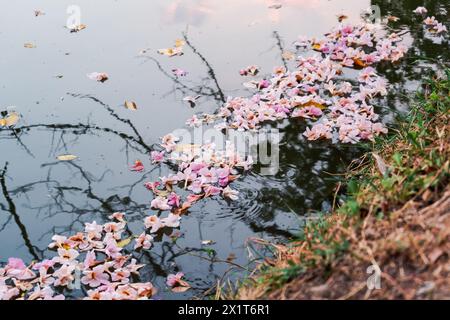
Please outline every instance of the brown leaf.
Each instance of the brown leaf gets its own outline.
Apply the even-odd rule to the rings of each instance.
[[[0,127],[8,127],[13,126],[17,124],[20,118],[18,113],[14,112],[10,112],[5,118],[0,119]]]
[[[25,43],[24,46],[26,48],[36,48],[36,45],[32,43]]]
[[[61,155],[57,157],[58,160],[63,161],[71,161],[77,159],[78,157],[74,155],[68,154],[64,155]]]
[[[387,174],[388,170],[388,168],[386,164],[382,158],[378,155],[376,153],[372,153],[372,154],[375,159],[376,164],[379,171],[383,176]]]
[[[125,104],[124,104],[127,109],[135,111],[136,109],[137,111],[137,104],[133,101],[125,101]]]

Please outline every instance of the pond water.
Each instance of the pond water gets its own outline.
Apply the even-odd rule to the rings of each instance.
[[[425,37],[419,21],[411,11],[423,3],[419,1],[311,0],[284,0],[280,9],[269,9],[270,1],[210,1],[78,0],[82,22],[88,28],[73,34],[64,27],[68,16],[66,9],[74,0],[4,1],[0,13],[0,42],[2,49],[0,60],[0,111],[12,108],[22,116],[14,131],[0,128],[0,167],[8,163],[5,184],[0,195],[0,263],[13,256],[29,261],[52,255],[46,248],[53,234],[72,234],[82,230],[85,222],[105,222],[111,213],[121,211],[126,213],[131,233],[140,233],[143,218],[149,215],[152,196],[143,186],[144,182],[156,180],[161,173],[150,165],[149,152],[162,136],[185,125],[186,120],[198,112],[215,112],[227,96],[248,95],[238,70],[253,64],[260,66],[262,73],[270,73],[274,66],[293,63],[282,59],[282,51],[292,49],[292,43],[301,35],[319,37],[337,25],[337,14],[349,15],[349,22],[359,21],[361,12],[373,4],[380,5],[382,16],[395,15],[401,19],[389,27],[406,33],[404,42],[410,46],[408,56],[395,66],[380,66],[379,70],[390,82],[391,90],[387,98],[379,101],[385,122],[392,123],[396,111],[407,111],[407,95],[416,90],[426,71],[433,67],[434,61],[418,62],[416,57],[423,56],[445,62],[449,57],[448,42]],[[197,203],[184,218],[176,244],[166,235],[159,235],[152,251],[132,254],[147,266],[141,272],[142,278],[160,288],[158,298],[177,299],[198,296],[226,275],[234,280],[246,273],[242,269],[225,262],[231,255],[235,264],[246,267],[254,256],[249,257],[248,237],[257,237],[273,241],[284,241],[297,232],[302,220],[314,213],[330,210],[337,179],[352,160],[364,152],[361,147],[318,142],[308,143],[301,134],[305,127],[304,121],[287,121],[274,124],[282,133],[279,172],[273,176],[260,175],[257,170],[247,174],[233,185],[242,194],[236,202],[214,199]],[[182,270],[193,289],[183,294],[174,294],[164,288],[167,275]],[[170,58],[156,54],[158,49],[172,46],[175,39],[182,38],[184,33],[189,42],[183,56]],[[448,1],[426,1],[430,14],[447,24],[449,6]],[[89,80],[85,74],[95,71],[108,72],[110,79],[103,84]],[[208,246],[221,261],[213,262],[201,244],[202,240],[213,240],[215,244]],[[186,95],[201,95],[198,106],[191,108],[182,100]],[[131,172],[129,168],[137,158],[147,166],[144,173]],[[171,69],[179,67],[188,71],[188,77],[177,79],[172,76]],[[74,154],[80,158],[72,162],[56,161],[60,154]],[[125,100],[135,100],[139,110],[133,111],[122,107]],[[35,9],[43,10],[46,14],[35,18]],[[37,48],[24,48],[24,43],[33,43]]]

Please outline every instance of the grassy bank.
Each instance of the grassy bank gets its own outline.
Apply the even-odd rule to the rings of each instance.
[[[388,136],[378,139],[374,144],[372,152],[355,162],[349,170],[346,182],[340,187],[339,196],[333,212],[306,224],[298,239],[286,245],[265,244],[274,248],[275,256],[261,264],[253,275],[243,283],[234,298],[243,299],[391,299],[450,298],[450,188],[449,184],[450,142],[449,136],[450,100],[450,71],[446,71],[446,79],[434,79],[426,82],[421,93],[412,99],[411,111]],[[366,269],[371,266],[370,273],[380,271],[380,289],[368,290],[366,280],[371,276]]]

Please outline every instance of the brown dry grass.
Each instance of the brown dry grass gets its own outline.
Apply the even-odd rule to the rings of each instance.
[[[417,100],[417,104],[407,122],[403,123],[393,138],[378,142],[375,147],[377,155],[369,162],[349,174],[362,180],[357,190],[341,207],[325,217],[320,223],[310,223],[304,229],[302,238],[286,245],[265,244],[275,247],[276,254],[273,259],[267,259],[259,266],[254,274],[242,284],[233,298],[242,299],[438,299],[450,299],[450,195],[449,176],[450,142],[449,136],[450,72],[449,79],[430,82],[425,90],[426,94]],[[367,268],[373,265],[378,266],[381,272],[381,289],[369,290],[366,282],[369,276]]]

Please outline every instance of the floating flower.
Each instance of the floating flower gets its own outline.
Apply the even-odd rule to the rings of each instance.
[[[163,161],[164,159],[164,151],[159,152],[157,151],[152,151],[151,153],[151,157],[152,163],[159,163]]]
[[[180,225],[181,216],[171,213],[170,212],[167,218],[165,218],[161,219],[161,223],[166,227],[173,228],[178,228]]]
[[[97,287],[103,284],[107,284],[110,282],[108,274],[106,272],[105,267],[104,265],[100,265],[95,267],[91,270],[88,269],[83,271],[84,276],[81,279],[81,283],[82,283],[89,286],[93,288]]]
[[[156,215],[151,215],[153,216],[146,217],[144,220],[144,224],[146,229],[150,229],[151,234],[152,233],[156,233],[160,229],[163,227],[163,223],[161,221]]]
[[[140,160],[136,160],[133,166],[131,166],[130,170],[133,171],[137,172],[141,172],[145,169],[143,164]]]
[[[172,209],[171,208],[171,207],[168,203],[168,199],[163,197],[156,197],[156,198],[152,200],[151,205],[152,208],[157,209],[163,211]]]
[[[426,7],[420,6],[416,8],[413,12],[417,14],[425,14],[429,11],[425,8]]]
[[[153,237],[150,235],[144,233],[146,232],[144,232],[136,239],[134,248],[135,250],[138,249],[142,248],[148,250],[152,245]],[[128,278],[127,276],[126,278]],[[116,281],[115,279],[114,281]]]
[[[234,201],[237,200],[238,200],[238,196],[239,192],[236,190],[231,189],[228,185],[227,187],[223,189],[223,196],[226,198],[228,198]]]

